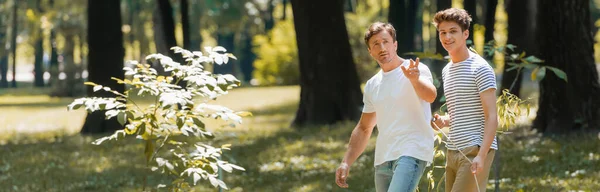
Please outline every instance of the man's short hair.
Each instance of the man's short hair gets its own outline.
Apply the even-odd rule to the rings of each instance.
[[[463,9],[454,8],[450,8],[437,12],[435,15],[433,19],[433,23],[437,30],[439,24],[443,22],[455,22],[461,27],[462,31],[469,29],[472,20],[471,16],[467,13],[467,11]]]
[[[384,30],[385,30],[393,37],[394,43],[396,40],[396,32],[394,28],[390,23],[376,22],[370,25],[370,26],[365,33],[364,38],[365,44],[366,44],[368,48],[370,48],[369,43],[368,44],[370,38],[375,35],[379,33]]]

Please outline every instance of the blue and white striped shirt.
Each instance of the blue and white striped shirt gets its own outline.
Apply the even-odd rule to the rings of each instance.
[[[446,104],[451,121],[450,123],[449,140],[446,147],[451,150],[463,149],[470,146],[481,145],[484,133],[484,113],[479,93],[492,88],[496,89],[496,80],[494,72],[492,68],[487,61],[477,54],[469,51],[469,58],[459,63],[448,63],[442,71],[443,87],[446,99]],[[495,138],[490,148],[498,150],[496,138]]]

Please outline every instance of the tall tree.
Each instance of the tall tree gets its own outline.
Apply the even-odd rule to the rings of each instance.
[[[329,0],[325,1],[315,0],[291,0],[292,9],[298,47],[300,75],[300,85],[301,89],[300,102],[293,124],[299,126],[311,124],[328,124],[343,120],[357,120],[360,116],[360,111],[362,104],[362,93],[359,86],[360,84],[352,55],[344,18],[343,9],[344,0]]]
[[[168,56],[177,61],[180,57],[175,56],[174,52],[169,49],[177,44],[175,37],[175,24],[173,16],[173,9],[169,1],[170,0],[157,0],[156,5],[156,10],[153,15],[154,25],[154,36],[156,47],[157,52]],[[153,67],[161,74],[165,74],[163,67],[158,62],[153,64]]]
[[[479,23],[477,13],[477,0],[463,0],[463,5],[465,10],[471,15],[472,19],[471,26],[470,24],[469,31],[469,35],[468,40],[470,40],[474,43],[473,39],[474,35],[474,25]]]
[[[43,29],[40,22],[39,19],[36,23],[38,27],[36,30],[38,30],[37,36],[36,34],[35,36],[36,40],[35,41],[35,51],[34,72],[34,86],[38,87],[42,87],[45,86],[44,80],[43,77],[44,72],[43,61],[44,48],[43,44],[44,38],[43,33]],[[42,8],[41,0],[37,0],[36,3],[36,7],[38,14],[42,14],[46,11]]]
[[[16,88],[16,59],[16,55],[17,41],[16,41],[18,34],[17,35],[18,31],[17,29],[18,25],[18,13],[17,15],[18,9],[18,2],[17,0],[13,0],[13,13],[12,18],[13,20],[12,25],[12,29],[11,36],[12,34],[11,41],[12,61],[13,62],[12,69],[12,76],[11,87]]]
[[[520,53],[524,51],[530,55],[532,54],[534,35],[533,27],[535,22],[535,15],[531,14],[535,11],[534,5],[528,1],[510,0],[506,0],[506,9],[508,17],[508,37],[507,44],[516,45],[515,53]],[[510,89],[510,92],[515,95],[520,96],[520,90],[523,77],[521,75],[517,76],[517,70],[507,71],[507,69],[511,67],[508,65],[504,65],[501,87],[502,90],[506,89]]]
[[[88,41],[89,53],[88,60],[89,81],[107,86],[116,91],[123,92],[125,88],[124,85],[117,83],[110,78],[112,77],[124,79],[123,66],[124,51],[123,42],[123,35],[121,29],[121,14],[113,14],[120,13],[120,0],[88,0]],[[98,111],[87,115],[81,133],[97,133],[110,132],[122,128],[115,118],[109,120],[105,120],[104,111]],[[88,87],[87,92],[88,96],[103,97],[114,97],[113,94],[101,91],[93,92],[92,87]]]
[[[59,68],[58,55],[58,51],[56,39],[56,29],[53,27],[50,32],[50,37],[49,41],[51,45],[50,62],[48,72],[49,70],[50,78],[47,84],[49,86],[53,86],[53,85],[57,80],[58,82],[58,77],[59,71],[58,73]]]
[[[559,0],[542,0],[538,2],[539,15],[537,21],[539,28],[536,33],[541,59],[545,60],[544,65],[555,67],[564,71],[568,78],[567,82],[559,78],[553,73],[548,70],[545,77],[540,83],[540,89],[539,106],[533,127],[541,132],[549,134],[570,132],[582,128],[600,128],[600,89],[599,78],[593,56],[594,50],[591,29],[589,0],[573,0],[569,1]]]
[[[180,0],[181,18],[183,37],[183,48],[189,50],[191,50],[191,43],[190,32],[189,5],[188,0]]]
[[[422,45],[422,38],[420,38],[421,34],[420,34],[422,22],[417,22],[418,20],[422,20],[422,11],[419,10],[422,9],[421,1],[417,0],[390,0],[389,12],[388,17],[388,21],[393,25],[396,30],[396,37],[399,42],[397,52],[400,56],[408,52],[419,51],[417,49],[418,45]]]
[[[435,64],[429,66],[431,71],[433,74],[435,79],[437,79],[440,83],[438,87],[436,89],[438,93],[442,93],[443,91],[442,80],[441,76],[443,67],[447,64],[447,60],[435,60],[434,62]],[[451,8],[452,0],[437,0],[436,3],[436,7],[437,11],[445,10],[446,9]],[[436,40],[436,52],[444,56],[448,55],[447,51],[444,49],[439,39],[439,34],[436,29],[435,42]],[[443,96],[443,94],[437,94],[437,98],[436,99],[431,105],[432,110],[436,110],[440,108],[439,107],[444,103],[440,101]]]
[[[494,36],[495,16],[498,3],[498,0],[488,0],[486,4],[485,19],[484,28],[485,26],[484,41],[486,43],[493,40],[494,40]],[[493,58],[493,54],[490,56],[486,55],[486,59],[488,60],[492,60]],[[506,0],[509,1],[511,0]]]
[[[8,81],[7,77],[8,71],[8,60],[9,50],[4,46],[0,46],[0,88],[7,88],[8,86]],[[8,40],[7,29],[8,31],[7,25],[8,25],[6,21],[7,19],[5,14],[0,14],[0,42],[7,42]],[[2,13],[7,13],[7,9],[4,5],[3,7],[0,7],[0,11],[2,11]],[[4,1],[0,1],[1,3],[5,3]]]

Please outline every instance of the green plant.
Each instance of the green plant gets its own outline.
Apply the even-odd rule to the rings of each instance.
[[[193,181],[194,186],[200,180],[207,180],[215,187],[227,188],[226,184],[218,178],[218,170],[222,169],[230,173],[233,169],[241,170],[245,169],[221,159],[222,150],[228,150],[230,145],[215,147],[202,142],[212,138],[213,134],[208,130],[203,121],[207,119],[220,119],[232,123],[242,123],[242,116],[251,115],[247,112],[235,112],[223,106],[208,104],[208,101],[228,93],[228,90],[240,85],[240,81],[231,75],[214,74],[203,70],[202,63],[211,63],[222,64],[227,63],[229,58],[236,58],[228,53],[220,53],[227,51],[222,47],[206,47],[205,53],[197,51],[192,52],[178,47],[173,47],[174,53],[180,53],[185,60],[183,64],[175,62],[170,58],[161,54],[153,54],[146,57],[148,63],[160,61],[166,71],[170,72],[170,76],[159,76],[156,71],[147,64],[141,64],[134,61],[130,61],[134,68],[124,67],[125,75],[132,79],[120,79],[114,78],[118,83],[128,85],[127,90],[121,93],[91,82],[84,83],[93,87],[93,91],[107,91],[112,93],[117,97],[113,98],[86,97],[77,99],[68,106],[69,111],[84,107],[89,113],[100,110],[105,111],[106,119],[115,118],[125,127],[111,135],[97,139],[93,144],[99,145],[108,140],[117,140],[127,137],[141,139],[146,144],[143,152],[146,161],[145,167],[149,170],[172,176],[174,180],[169,184],[159,184],[157,188],[167,187],[174,191],[185,190],[190,187],[189,180]],[[155,101],[146,107],[136,104],[131,98],[131,94],[137,94],[143,97],[147,96],[155,97]],[[181,81],[186,82],[184,87],[179,86]],[[144,176],[144,191],[147,184]],[[199,97],[199,102],[195,101],[194,97]],[[168,151],[161,153],[161,148]]]
[[[254,63],[255,70],[254,70],[253,75],[259,85],[287,85],[298,84],[299,80],[299,68],[297,47],[293,22],[292,18],[284,21],[277,22],[268,35],[256,35],[253,40],[253,44],[257,47],[253,49],[257,54],[257,59]]]

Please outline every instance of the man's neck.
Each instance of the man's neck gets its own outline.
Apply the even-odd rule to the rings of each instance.
[[[381,69],[382,67],[383,72],[388,72],[393,70],[400,66],[404,61],[404,59],[396,55],[389,63],[384,64],[380,64]]]
[[[469,52],[468,48],[466,46],[463,48],[459,49],[455,52],[453,53],[449,53],[450,57],[452,61],[452,63],[458,63],[463,61],[469,58],[470,55]]]

